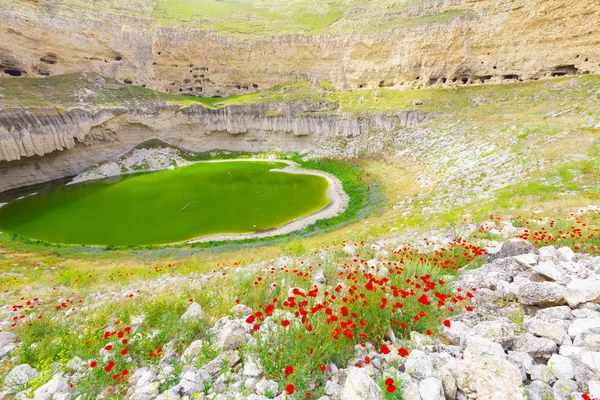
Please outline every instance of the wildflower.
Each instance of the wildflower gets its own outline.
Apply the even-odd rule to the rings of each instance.
[[[105,347],[104,349],[108,351],[111,351],[113,346],[110,344],[106,346]]]
[[[387,386],[387,392],[392,393],[394,393],[396,390],[397,389],[396,386],[392,385],[388,385],[390,386]]]
[[[447,319],[443,321],[443,325],[448,328],[452,327],[451,326],[451,321],[450,321]]]
[[[295,391],[295,386],[292,384],[288,384],[286,387],[286,392],[288,395],[292,395]]]
[[[91,361],[90,363],[90,367],[93,368],[95,368],[97,366],[97,362],[95,361]]]
[[[284,371],[284,374],[287,376],[289,376],[294,373],[294,368],[291,366],[287,366]]]
[[[253,324],[255,320],[255,316],[253,315],[251,315],[247,317],[246,322],[246,323],[251,324]]]
[[[129,349],[125,348],[123,349],[122,349],[120,353],[124,356],[128,354],[128,350]]]
[[[321,364],[319,368],[320,368],[320,370],[324,372],[326,370],[326,366],[323,364]]]
[[[104,367],[105,372],[110,372],[114,366],[116,364],[112,361],[111,361],[106,365],[105,369]]]
[[[407,357],[409,353],[405,348],[401,348],[399,349],[398,350],[398,355],[402,357]]]
[[[391,351],[388,346],[384,344],[384,345],[381,346],[381,348],[380,352],[383,354],[389,354]]]
[[[290,325],[290,321],[286,319],[287,320],[283,320],[281,324],[282,324],[283,327],[288,327]]]

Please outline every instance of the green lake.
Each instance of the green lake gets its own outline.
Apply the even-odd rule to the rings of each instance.
[[[329,204],[327,180],[321,176],[270,171],[276,168],[284,168],[286,164],[279,162],[236,161],[200,163],[165,171],[137,174],[59,187],[13,201],[0,208],[0,231],[20,234],[27,237],[57,243],[109,245],[142,245],[174,243],[210,235],[252,233],[282,226],[294,220],[325,208]]]

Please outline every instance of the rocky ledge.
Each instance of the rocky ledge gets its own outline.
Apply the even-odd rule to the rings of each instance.
[[[522,239],[511,239],[488,249],[487,263],[476,269],[465,269],[453,285],[473,293],[473,306],[445,321],[443,329],[434,337],[411,331],[410,341],[399,341],[392,335],[385,344],[377,347],[370,343],[355,346],[355,359],[347,366],[325,365],[325,394],[320,400],[385,399],[379,381],[388,376],[387,388],[401,391],[405,399],[415,400],[520,399],[540,400],[551,399],[586,399],[600,397],[600,258],[574,252],[568,247],[556,248],[549,246],[538,249]],[[248,321],[255,311],[240,303],[225,316],[217,321],[211,330],[220,353],[204,366],[197,367],[205,342],[195,341],[181,354],[177,354],[167,342],[157,366],[140,368],[130,376],[127,398],[133,400],[160,399],[286,399],[290,389],[281,387],[274,381],[266,379],[263,367],[247,348],[263,331],[255,332]],[[34,391],[34,399],[70,399],[69,383],[75,381],[89,368],[86,361],[73,359],[47,383]],[[39,373],[26,363],[12,369],[4,380],[4,397],[26,398],[24,391],[11,395],[26,382],[36,378]],[[17,336],[3,331],[0,335],[0,357],[8,358],[17,345]],[[173,373],[172,360],[185,364],[176,384],[161,394],[158,390]],[[182,321],[204,319],[204,311],[199,304],[193,302],[181,317]],[[316,272],[312,280],[320,284],[327,284],[323,273]],[[298,292],[290,290],[293,298]]]

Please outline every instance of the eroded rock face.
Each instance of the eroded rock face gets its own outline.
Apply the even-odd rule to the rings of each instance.
[[[330,82],[341,87],[397,87],[500,82],[598,71],[600,54],[595,40],[600,34],[598,26],[590,22],[590,12],[597,9],[595,0],[572,2],[561,0],[552,8],[541,0],[530,2],[514,0],[500,6],[489,0],[477,2],[435,3],[435,7],[411,7],[404,12],[396,11],[399,28],[370,34],[363,29],[338,32],[338,25],[344,25],[344,19],[319,34],[277,35],[239,39],[228,36],[227,32],[211,33],[202,29],[204,24],[188,25],[185,30],[158,23],[143,9],[153,9],[152,2],[144,1],[136,10],[136,18],[107,14],[90,15],[68,12],[49,13],[46,7],[34,3],[24,8],[13,2],[0,4],[0,55],[5,76],[35,76],[86,71],[94,71],[120,80],[165,91],[213,96],[246,93],[275,85],[311,79]],[[370,13],[359,8],[352,13],[351,18],[364,18],[364,26],[369,26]],[[416,22],[416,26],[400,28],[405,20]],[[430,22],[419,24],[420,16]],[[513,51],[505,51],[509,42]]]
[[[151,139],[155,139],[192,151],[206,151],[216,149],[239,151],[266,151],[276,149],[283,151],[307,151],[328,137],[354,137],[374,129],[390,130],[418,126],[432,117],[417,110],[375,114],[364,116],[340,114],[335,112],[337,104],[329,101],[308,100],[285,103],[262,103],[249,106],[234,106],[211,110],[197,105],[184,108],[161,106],[154,109],[117,109],[94,111],[78,109],[63,111],[51,109],[22,109],[0,110],[0,192],[11,189],[80,174],[93,165],[116,157]]]

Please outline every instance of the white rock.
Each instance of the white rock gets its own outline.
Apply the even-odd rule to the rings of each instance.
[[[524,396],[521,374],[517,368],[508,361],[496,358],[488,358],[484,359],[468,360],[459,364],[458,370],[456,372],[456,380],[458,388],[467,396],[474,399],[507,400],[522,400]]]
[[[573,380],[564,380],[560,379],[562,380],[557,380],[553,387],[552,391],[554,400],[568,400],[572,399],[571,393],[578,391],[578,387],[577,383]]]
[[[522,378],[526,379],[526,375],[530,373],[535,364],[534,360],[528,353],[524,352],[512,351],[508,352],[507,360],[519,367],[521,374]]]
[[[546,246],[539,249],[539,259],[542,260],[547,260],[556,261],[558,260],[558,256],[556,250],[554,246]]]
[[[568,358],[557,354],[553,354],[550,358],[548,364],[550,367],[552,374],[558,379],[562,379],[567,380],[572,379],[575,375],[575,366],[573,362]]]
[[[561,345],[559,349],[559,354],[566,357],[573,357],[578,358],[586,349],[582,347],[569,345]]]
[[[519,302],[525,305],[548,306],[553,306],[565,304],[564,294],[565,288],[559,284],[551,282],[529,282],[515,286],[516,294],[519,300]]]
[[[500,344],[505,349],[510,347],[514,341],[515,337],[515,331],[517,327],[515,323],[506,318],[501,318],[492,320],[480,322],[472,328],[472,333],[493,341]]]
[[[579,319],[575,319],[569,327],[568,332],[569,336],[574,337],[580,334],[585,333],[591,332],[596,329],[600,329],[600,318],[583,318]]]
[[[204,377],[196,373],[192,370],[189,370],[184,373],[180,382],[180,385],[184,393],[188,395],[192,395],[200,392],[204,390],[204,384],[205,380]]]
[[[70,390],[67,382],[63,376],[59,374],[55,374],[51,380],[44,385],[35,390],[34,395],[34,400],[47,400],[51,399],[55,394],[63,392],[69,392]]]
[[[193,341],[183,353],[181,357],[181,361],[185,364],[190,363],[193,359],[199,355],[202,350],[204,343],[202,340],[195,340],[197,341]]]
[[[194,302],[188,307],[188,308],[185,313],[181,316],[181,320],[184,321],[196,321],[200,320],[204,318],[205,314],[202,308],[198,303]]]
[[[501,345],[491,340],[475,335],[471,335],[466,338],[466,346],[464,354],[465,359],[478,358],[494,357],[502,359],[506,359],[506,355]]]
[[[552,320],[569,320],[573,318],[573,315],[570,307],[566,306],[557,306],[541,309],[535,313],[535,319]]]
[[[430,377],[421,381],[419,385],[419,394],[422,400],[441,400],[445,399],[443,388],[441,380],[434,377]]]
[[[598,371],[600,368],[600,352],[585,351],[581,353],[580,358],[583,363],[584,364],[590,369],[593,371]]]
[[[277,382],[271,380],[261,379],[256,385],[256,392],[261,395],[268,397],[275,396],[278,394],[278,386]]]
[[[16,341],[17,337],[13,333],[7,332],[0,332],[0,358],[1,358],[11,353],[16,347]]]
[[[556,322],[549,322],[541,320],[534,318],[527,323],[527,332],[539,337],[545,338],[551,340],[557,344],[561,344],[567,340],[569,340],[567,332],[560,323]]]
[[[532,267],[536,265],[538,261],[537,259],[538,257],[533,253],[529,253],[525,254],[522,254],[515,257],[515,260],[520,264],[527,267]]]
[[[246,343],[246,336],[244,327],[244,323],[240,320],[227,320],[217,333],[217,346],[224,351],[233,350],[243,347]]]
[[[157,398],[159,394],[159,382],[153,382],[142,386],[136,386],[135,390],[131,396],[130,395],[130,400],[152,400]]]
[[[450,328],[443,326],[442,328],[441,335],[446,338],[449,343],[455,345],[459,345],[465,341],[467,336],[471,331],[471,328],[465,324],[461,321],[452,321]]]
[[[557,267],[553,261],[547,260],[546,261],[542,261],[538,264],[532,267],[532,269],[539,274],[551,279],[555,281],[560,281],[563,277],[564,273]]]
[[[4,385],[11,393],[15,393],[20,391],[24,389],[30,381],[36,378],[39,374],[36,369],[27,364],[22,364],[12,369],[6,376],[4,380]]]
[[[427,354],[420,350],[413,350],[406,359],[405,364],[405,369],[407,373],[414,377],[418,379],[423,379],[434,375],[434,367],[432,361]]]
[[[574,253],[569,247],[564,246],[556,250],[557,255],[560,261],[568,262],[572,260],[575,254]]]
[[[330,380],[326,382],[325,387],[325,392],[327,395],[336,397],[340,396],[342,389],[342,387],[336,382]]]
[[[349,372],[340,397],[341,400],[363,400],[367,399],[372,400],[382,400],[384,399],[382,391],[375,381],[371,378],[365,370],[361,368],[352,367]]]
[[[549,358],[552,353],[557,353],[558,349],[556,343],[546,338],[538,338],[528,333],[520,334],[515,342],[514,350],[529,353],[534,359],[543,358]]]
[[[600,275],[593,275],[585,279],[574,279],[566,286],[564,294],[565,298],[570,307],[574,308],[579,304],[589,302],[600,302]]]
[[[155,373],[149,370],[146,370],[139,378],[136,383],[136,387],[142,387],[147,386],[152,383],[157,381],[157,377]]]

